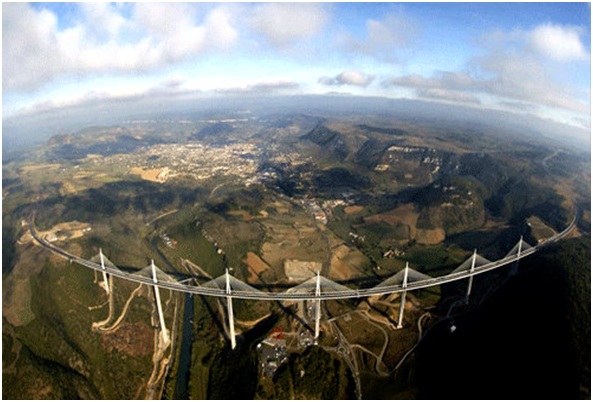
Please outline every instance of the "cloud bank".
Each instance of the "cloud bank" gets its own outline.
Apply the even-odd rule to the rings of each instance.
[[[499,14],[495,32],[478,22],[475,16],[489,17],[494,7],[475,4],[473,12],[446,4],[398,6],[366,3],[3,3],[3,118],[76,105],[151,96],[166,98],[194,96],[235,96],[319,94],[343,90],[364,96],[403,97],[466,105],[481,109],[490,108],[536,114],[582,125],[590,119],[590,20],[578,15],[579,5],[559,6],[525,5],[542,14],[527,18],[512,14],[513,4],[494,6],[508,12]]]
[[[558,79],[558,70],[566,67],[567,63],[588,61],[590,56],[585,50],[579,30],[574,27],[545,24],[528,31],[494,32],[482,37],[485,53],[473,58],[466,65],[464,71],[435,71],[432,76],[410,74],[396,77],[382,81],[384,87],[399,87],[413,89],[419,97],[447,100],[470,103],[479,103],[479,96],[495,96],[504,100],[500,104],[508,105],[520,103],[522,107],[539,105],[564,109],[579,113],[588,113],[590,106],[588,99],[577,93],[573,87]]]

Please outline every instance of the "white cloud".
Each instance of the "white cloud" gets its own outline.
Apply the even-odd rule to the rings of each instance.
[[[503,101],[499,102],[499,106],[500,105],[507,109],[523,111],[528,111],[533,112],[535,109],[534,105],[527,103],[519,101]]]
[[[574,119],[573,117],[573,122],[577,125],[583,128],[590,130],[591,128],[591,123],[590,119],[581,118],[579,117],[575,117]]]
[[[158,100],[178,100],[184,98],[205,95],[210,97],[217,94],[247,96],[256,96],[293,93],[300,88],[300,84],[294,81],[286,80],[279,80],[257,81],[251,83],[230,85],[225,86],[225,82],[218,82],[216,87],[208,87],[202,80],[192,81],[176,76],[166,78],[155,84],[142,82],[137,83],[131,82],[122,83],[84,91],[76,93],[51,94],[25,107],[16,110],[11,116],[23,116],[55,111],[73,107],[83,108],[96,104],[111,104],[137,101],[142,99],[148,102],[158,102]]]
[[[545,24],[537,27],[528,33],[529,42],[534,49],[542,55],[551,59],[562,62],[578,60],[587,60],[589,56],[581,40],[582,30],[576,27],[549,24]]]
[[[471,89],[476,85],[476,80],[465,73],[455,72],[437,71],[433,78],[426,78],[417,74],[413,74],[399,77],[384,82],[384,86],[396,86],[414,88],[430,89],[433,88],[444,88],[456,90],[466,90]]]
[[[385,15],[382,19],[370,19],[366,21],[366,29],[364,37],[358,38],[349,33],[343,34],[339,40],[340,46],[350,51],[374,57],[379,59],[393,62],[398,59],[397,54],[398,50],[409,46],[418,35],[420,31],[418,24],[412,19],[407,17],[401,13],[398,14],[390,13]]]
[[[383,82],[383,86],[388,87],[393,86],[415,88],[423,88],[440,87],[441,85],[438,79],[434,78],[427,78],[417,74],[408,75],[397,77]]]
[[[477,68],[477,78],[473,85],[475,90],[480,90],[512,100],[517,100],[547,106],[571,110],[580,113],[589,113],[590,107],[589,100],[579,96],[578,91],[571,83],[567,74],[558,74],[558,71],[564,71],[565,66],[558,70],[556,63],[558,59],[551,57],[541,57],[541,51],[534,52],[533,45],[531,39],[538,28],[531,31],[510,33],[506,36],[502,35],[498,37],[496,46],[486,48],[488,53],[472,61],[473,66]],[[568,64],[569,59],[561,60]]]
[[[334,77],[322,77],[317,81],[321,84],[331,86],[350,85],[357,86],[366,87],[372,83],[375,78],[373,75],[368,75],[360,71],[356,70],[348,70],[338,74]]]
[[[233,26],[233,21],[234,17],[231,11],[224,7],[218,7],[209,14],[205,25],[206,35],[206,43],[215,43],[216,46],[224,49],[233,46],[238,38],[238,34]]]
[[[3,29],[3,48],[2,52],[3,78],[3,89],[38,84],[48,79],[65,68],[54,47],[56,41],[57,19],[54,14],[46,10],[34,11],[28,5],[20,3],[3,3],[3,15],[2,19]]]
[[[252,11],[250,22],[253,29],[265,36],[270,43],[278,47],[282,47],[318,34],[322,31],[329,19],[329,15],[323,4],[307,3],[268,3],[255,6]]]
[[[567,78],[567,74],[558,73],[566,70],[567,63],[580,61],[589,56],[580,40],[577,28],[548,25],[541,25],[530,31],[494,32],[482,38],[483,54],[470,60],[466,66],[466,71],[458,72],[448,71],[438,71],[429,77],[412,74],[398,77],[386,81],[382,84],[387,87],[402,87],[415,89],[418,96],[444,99],[451,96],[461,99],[465,95],[470,102],[472,96],[485,95],[497,98],[496,104],[514,109],[510,106],[519,102],[522,109],[544,107],[558,108],[586,115],[590,112],[590,102]],[[563,69],[558,69],[558,62],[563,62]]]
[[[225,5],[217,6],[206,14],[202,24],[197,23],[196,5],[184,3],[136,3],[131,10],[131,16],[127,20],[119,7],[103,3],[83,3],[75,25],[59,30],[57,18],[53,13],[42,8],[37,11],[27,4],[13,3],[3,3],[3,89],[33,89],[61,74],[70,73],[86,73],[112,71],[138,71],[151,69],[195,56],[212,49],[225,49],[234,44],[238,36],[233,26],[233,15]]]
[[[152,3],[140,2],[135,5],[133,19],[140,27],[145,29],[153,35],[157,37],[164,38],[174,37],[181,31],[186,30],[193,25],[194,12],[190,5],[186,3]]]
[[[523,102],[523,109],[527,104],[536,105],[537,104],[571,110],[580,113],[588,113],[590,105],[585,102],[574,97],[569,87],[554,82],[546,73],[539,68],[526,69],[522,71],[515,66],[522,63],[531,64],[526,60],[505,60],[497,59],[496,65],[486,68],[486,61],[483,67],[494,78],[483,78],[473,77],[467,74],[452,72],[440,72],[429,78],[416,75],[401,76],[384,82],[384,87],[402,87],[416,89],[418,94],[424,97],[431,94],[433,99],[438,99],[440,94],[444,94],[448,91],[454,91],[459,98],[461,93],[472,94],[484,94],[493,95],[503,99],[509,104],[508,100]],[[445,99],[445,95],[439,97]]]
[[[185,82],[185,79],[184,79],[180,77],[172,77],[165,79],[160,85],[165,88],[178,88],[182,86]]]
[[[107,3],[103,2],[89,2],[80,4],[81,10],[85,16],[85,20],[91,22],[87,27],[89,37],[93,34],[99,39],[104,36],[111,37],[118,35],[121,28],[126,24],[126,19]]]
[[[450,101],[460,103],[477,104],[481,104],[481,101],[475,96],[466,93],[454,91],[438,88],[422,88],[416,90],[416,94],[421,98],[435,99],[438,100]]]
[[[376,20],[371,19],[366,22],[368,34],[367,44],[371,45],[371,47],[380,48],[394,46],[407,46],[410,40],[416,33],[416,28],[411,21],[403,17],[392,14],[387,14],[383,20]]]
[[[287,91],[291,92],[298,89],[300,85],[293,81],[280,80],[276,81],[269,81],[259,82],[239,87],[226,88],[222,89],[215,89],[214,92],[230,95],[236,94],[237,95],[261,95],[281,93]]]
[[[155,84],[127,82],[106,86],[96,86],[96,88],[75,93],[65,93],[51,94],[16,111],[10,116],[24,116],[57,111],[69,108],[83,108],[100,104],[110,105],[142,100],[149,102],[157,102],[164,99],[175,99],[190,95],[195,96],[203,93],[198,87],[179,77],[169,77]]]

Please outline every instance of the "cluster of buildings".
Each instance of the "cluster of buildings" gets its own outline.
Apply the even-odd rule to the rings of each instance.
[[[349,232],[349,236],[355,240],[360,241],[362,243],[366,242],[365,241],[365,236],[362,236],[357,234],[353,232]]]
[[[254,175],[258,167],[259,150],[255,145],[248,143],[231,144],[218,147],[199,144],[161,144],[152,146],[143,154],[145,168],[151,169],[168,167],[173,172],[178,175],[188,175],[199,181],[209,180],[213,175],[232,176],[247,179]]]
[[[332,217],[336,207],[354,205],[355,203],[353,197],[357,194],[351,191],[341,193],[342,199],[331,199],[319,201],[312,198],[305,198],[300,200],[301,204],[305,207],[308,212],[312,214],[315,220],[323,224],[327,224]]]
[[[316,340],[314,338],[312,333],[307,329],[303,328],[298,334],[298,343],[300,348],[305,349],[310,346],[314,344],[315,344]]]
[[[316,200],[312,199],[304,199],[300,201],[310,213],[314,216],[315,220],[324,224],[327,224],[333,213],[333,209],[338,206],[342,206],[349,205],[347,201],[339,199],[331,200],[325,200],[320,203]]]
[[[390,249],[383,253],[383,257],[386,258],[390,258],[401,257],[405,255],[405,253],[404,251],[397,248],[393,249]]]
[[[328,220],[326,214],[322,208],[316,200],[307,199],[303,199],[301,202],[309,212],[313,214],[315,220],[324,224],[327,224]]]
[[[134,168],[139,168],[143,170],[161,170],[155,181],[164,182],[171,177],[180,176],[188,176],[198,181],[206,181],[215,176],[232,176],[244,181],[251,179],[255,176],[259,165],[260,150],[253,144],[246,142],[216,146],[211,146],[197,143],[183,144],[158,144],[142,148],[134,153],[114,155],[91,161],[95,164],[110,165],[116,166],[128,171]]]
[[[173,239],[172,239],[166,234],[161,234],[160,237],[167,247],[171,248],[175,248],[177,244],[177,241]]]
[[[277,369],[288,359],[288,356],[286,348],[286,341],[282,335],[282,332],[273,332],[270,337],[267,338],[258,344],[256,348],[259,356],[261,368],[264,376],[270,378],[272,378]]]

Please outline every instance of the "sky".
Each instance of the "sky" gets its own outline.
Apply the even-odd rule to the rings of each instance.
[[[2,3],[2,115],[4,119],[105,102],[120,102],[146,97],[169,99],[180,97],[200,99],[249,96],[344,94],[430,101],[534,115],[590,130],[591,62],[591,3],[149,3],[135,3]]]

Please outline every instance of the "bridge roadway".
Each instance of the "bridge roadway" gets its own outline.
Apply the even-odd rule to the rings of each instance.
[[[342,290],[323,290],[317,297],[314,292],[310,293],[290,293],[290,289],[283,292],[271,292],[244,290],[233,290],[229,295],[224,287],[220,289],[174,282],[167,282],[159,281],[156,285],[160,288],[212,297],[222,297],[252,300],[271,300],[275,301],[296,300],[332,300],[365,297],[383,295],[431,287],[463,279],[499,268],[512,263],[530,255],[566,236],[576,225],[576,214],[569,226],[561,232],[541,243],[518,253],[477,267],[472,272],[465,270],[438,277],[409,282],[405,288],[399,284],[360,289]],[[107,266],[103,269],[102,265],[84,259],[69,253],[50,243],[37,233],[32,221],[29,221],[29,228],[31,235],[39,244],[55,253],[65,257],[74,262],[97,271],[103,272],[122,279],[138,283],[154,286],[155,284],[151,278],[140,276],[133,273],[129,273]]]

